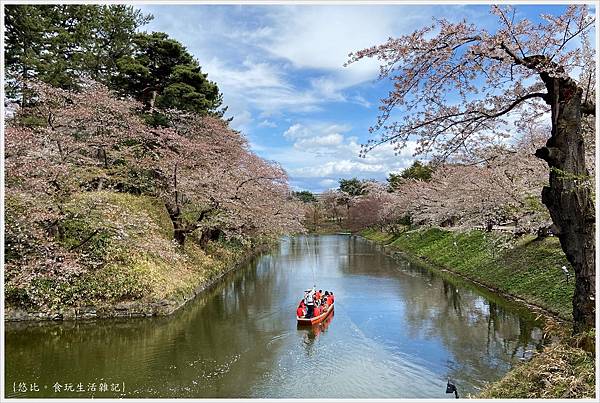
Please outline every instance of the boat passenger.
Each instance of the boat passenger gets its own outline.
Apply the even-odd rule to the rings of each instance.
[[[320,290],[315,293],[315,298],[318,300],[320,300],[322,295],[322,290]]]
[[[333,291],[331,291],[330,294],[332,302],[333,304],[335,297]]]
[[[327,305],[331,305],[333,302],[333,296],[334,295],[330,294],[328,296],[327,294],[327,299],[326,301]]]
[[[304,317],[305,315],[305,311],[301,303],[298,307],[297,310],[297,317]]]
[[[318,306],[317,305],[314,309],[314,315],[315,317],[320,315],[322,312],[321,313],[321,308]]]

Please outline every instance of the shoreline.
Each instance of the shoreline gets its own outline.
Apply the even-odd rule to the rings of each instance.
[[[506,300],[511,303],[517,304],[534,312],[549,317],[558,322],[563,323],[572,323],[572,320],[563,317],[558,314],[543,307],[530,302],[518,296],[504,292],[492,286],[487,285],[479,281],[445,267],[438,265],[430,260],[426,257],[418,257],[401,250],[395,250],[389,253],[385,244],[381,244],[376,241],[363,237],[363,238],[380,246],[384,249],[385,254],[396,260],[396,256],[400,256],[404,259],[426,267],[437,272],[441,272],[468,283],[475,288],[480,288],[490,292],[497,296]]]
[[[385,254],[397,261],[397,257],[401,257],[405,260],[421,265],[436,272],[445,274],[458,280],[466,282],[472,286],[486,291],[511,303],[516,304],[533,312],[555,321],[561,324],[568,324],[572,323],[572,319],[564,317],[559,313],[535,303],[529,301],[523,297],[506,292],[493,285],[487,284],[433,261],[427,256],[423,255],[419,256],[408,251],[399,248],[389,244],[392,243],[370,238],[361,233],[354,234],[372,243],[381,247]]]
[[[595,367],[594,332],[579,336],[572,336],[569,329],[573,321],[566,316],[567,301],[563,299],[562,305],[556,302],[561,300],[537,299],[550,307],[557,309],[557,312],[532,302],[528,298],[535,299],[540,296],[535,291],[518,296],[500,289],[502,287],[523,292],[524,288],[510,287],[511,283],[522,281],[513,257],[505,254],[503,261],[510,270],[516,270],[509,274],[511,281],[501,276],[481,276],[477,279],[471,278],[468,274],[476,274],[478,270],[499,267],[491,264],[489,266],[478,264],[476,260],[471,260],[473,248],[469,250],[465,249],[465,262],[472,264],[474,270],[466,270],[464,265],[458,264],[453,271],[448,266],[456,261],[443,256],[432,255],[431,250],[419,248],[419,242],[413,243],[408,239],[392,245],[400,237],[380,232],[362,233],[358,235],[380,247],[384,253],[394,258],[400,257],[453,280],[463,282],[468,286],[501,299],[533,314],[537,314],[536,320],[540,319],[548,324],[543,326],[548,342],[527,361],[517,363],[498,380],[487,383],[483,389],[467,398],[488,399],[542,398],[546,399],[567,398],[589,398],[595,394]],[[532,270],[532,276],[540,276],[539,267]],[[548,278],[536,277],[548,286]],[[487,280],[490,285],[478,280]],[[528,260],[518,262],[525,265]],[[529,257],[520,254],[519,258]],[[545,287],[542,283],[537,287]]]
[[[228,266],[216,276],[208,281],[197,284],[192,291],[181,296],[148,301],[138,300],[92,305],[64,307],[57,310],[39,310],[5,306],[4,313],[4,322],[47,322],[80,321],[100,319],[123,318],[134,318],[160,316],[169,316],[221,281],[225,275],[239,269],[247,263],[273,248],[273,244],[263,244],[248,250],[248,254]]]

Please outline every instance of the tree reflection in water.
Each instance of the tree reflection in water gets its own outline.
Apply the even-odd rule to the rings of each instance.
[[[473,392],[485,382],[497,379],[522,357],[526,357],[541,344],[541,332],[531,313],[496,297],[488,291],[470,286],[411,262],[391,259],[378,248],[358,237],[338,236],[285,237],[277,249],[224,278],[222,282],[170,317],[39,324],[6,324],[6,393],[10,396],[13,382],[91,382],[101,377],[126,381],[126,397],[426,397],[448,397],[444,394],[447,378],[453,379],[462,395]],[[296,329],[295,310],[302,292],[313,284],[313,268],[318,288],[336,292],[336,313],[318,326]],[[307,383],[311,385],[310,396],[305,395]],[[322,376],[314,377],[317,367]]]

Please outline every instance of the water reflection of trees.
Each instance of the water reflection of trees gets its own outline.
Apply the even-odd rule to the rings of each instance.
[[[406,261],[395,261],[379,252],[374,246],[358,239],[348,242],[349,262],[341,268],[345,273],[378,277],[390,277],[390,281],[398,281],[399,298],[403,299],[405,306],[406,333],[413,339],[439,339],[450,354],[448,362],[444,363],[448,369],[447,376],[459,383],[480,385],[483,380],[497,379],[507,370],[516,359],[530,356],[532,350],[541,347],[541,332],[531,313],[525,312],[489,293],[479,289],[475,291],[460,282],[453,281],[417,264]]]
[[[344,281],[353,276],[377,277],[382,281],[396,284],[390,289],[404,305],[405,337],[438,340],[448,352],[448,362],[434,363],[448,368],[448,374],[459,386],[497,378],[507,369],[511,359],[517,359],[540,340],[539,330],[529,318],[515,314],[513,308],[490,295],[485,297],[415,264],[394,261],[360,238],[321,237],[289,237],[282,242],[279,250],[242,270],[229,274],[224,281],[170,317],[30,325],[6,324],[6,384],[21,380],[52,384],[56,381],[92,381],[100,377],[123,379],[132,389],[139,388],[143,393],[131,397],[175,396],[180,397],[245,397],[285,346],[277,341],[293,315],[296,299],[291,295],[299,277],[308,276],[316,255],[318,269],[344,276]],[[310,329],[301,339],[304,353],[311,354],[321,334]],[[229,364],[226,377],[214,370]],[[336,292],[344,303],[350,304],[350,295],[342,296]],[[361,281],[359,286],[370,287],[369,281]],[[210,381],[202,377],[211,373]]]
[[[431,285],[431,289],[427,290],[416,281],[411,281],[410,285],[402,288],[404,295],[410,306],[406,313],[407,323],[415,336],[423,336],[423,329],[427,329],[429,333],[423,337],[436,337],[440,339],[452,355],[449,364],[448,377],[459,383],[463,381],[477,385],[483,380],[497,379],[508,369],[517,356],[524,357],[533,349],[541,347],[541,332],[534,322],[512,312],[507,304],[485,298],[473,291],[439,277],[430,274],[426,276]]]
[[[330,323],[333,319],[335,312],[332,312],[323,322],[310,326],[302,325],[298,325],[297,330],[302,333],[302,343],[307,357],[311,357],[314,352],[314,346],[319,337],[322,333],[326,333]]]
[[[142,392],[132,397],[155,396],[243,396],[261,371],[254,369],[256,362],[272,360],[278,351],[277,344],[268,349],[254,347],[265,345],[272,339],[273,321],[281,323],[282,317],[272,317],[273,313],[265,308],[273,305],[276,294],[264,290],[277,290],[277,283],[282,281],[277,270],[265,270],[264,264],[228,275],[227,279],[169,317],[34,324],[6,324],[6,355],[7,385],[15,381],[28,381],[51,385],[55,382],[93,382],[100,378],[125,382],[130,393],[137,388]],[[202,377],[231,362],[236,356],[240,361],[228,368],[227,378],[216,374],[209,383]]]

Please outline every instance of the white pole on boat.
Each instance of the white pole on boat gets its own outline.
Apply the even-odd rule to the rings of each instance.
[[[316,286],[315,273],[315,266],[313,263],[312,267],[313,283],[314,286]],[[305,235],[305,240],[307,247],[307,248],[309,255],[309,259],[310,257],[310,253],[311,253],[307,238]],[[315,265],[316,263],[316,253],[315,251]]]

